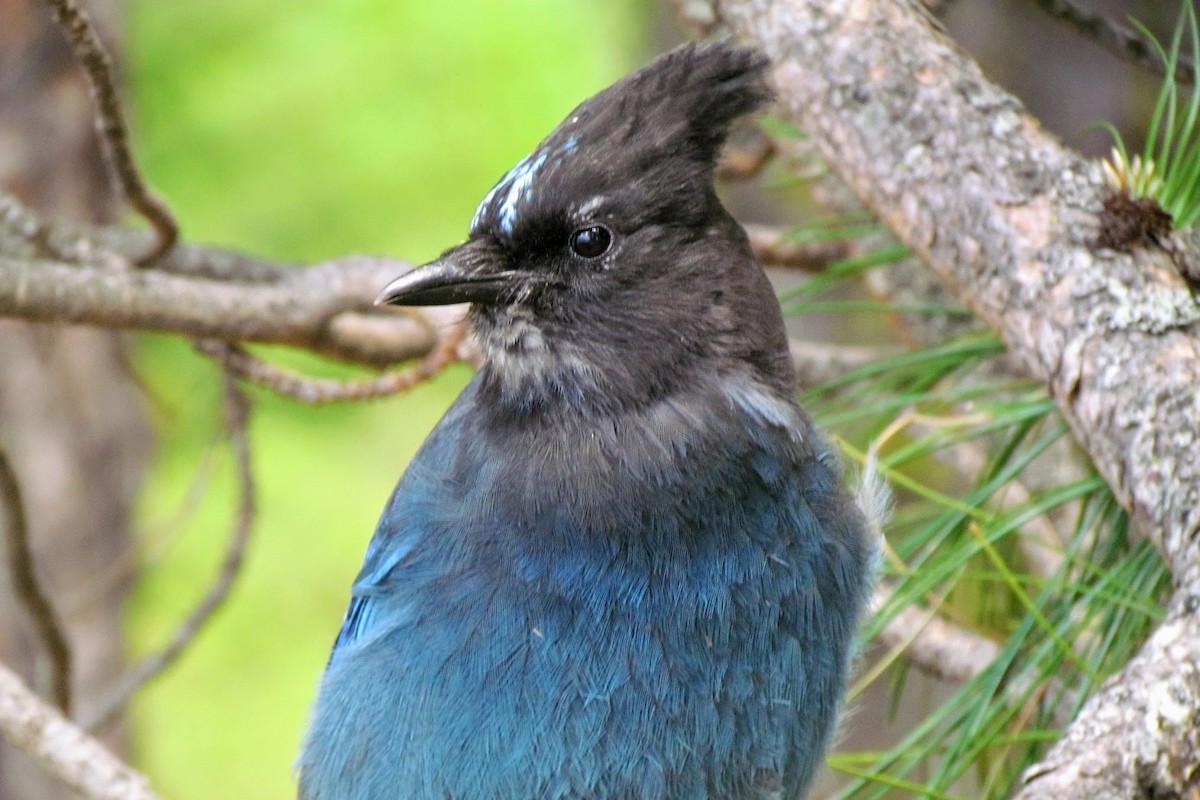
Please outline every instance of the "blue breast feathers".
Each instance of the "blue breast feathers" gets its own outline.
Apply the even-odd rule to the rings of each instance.
[[[300,765],[305,800],[424,798],[576,800],[587,797],[692,800],[753,798],[774,781],[786,791],[806,785],[831,729],[848,656],[849,633],[862,604],[870,548],[861,536],[861,520],[838,488],[835,464],[791,405],[714,394],[699,403],[669,401],[588,442],[488,432],[472,385],[417,455],[380,520],[326,676]]]

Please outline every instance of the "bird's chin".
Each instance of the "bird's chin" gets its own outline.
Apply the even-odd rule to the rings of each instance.
[[[605,392],[601,370],[591,363],[587,355],[559,337],[550,337],[543,328],[544,323],[527,307],[513,305],[500,307],[472,306],[469,316],[482,352],[484,380],[494,392],[495,399],[506,405],[530,410],[565,401],[571,405],[592,403]]]
[[[469,307],[467,319],[485,351],[489,349],[488,342],[508,342],[519,339],[521,335],[541,334],[541,329],[532,310],[515,304],[500,305],[496,304],[472,303]]]
[[[499,372],[516,375],[540,372],[553,359],[554,350],[548,342],[540,322],[531,309],[518,305],[507,305],[501,306],[472,304],[468,316],[484,356],[485,364]]]

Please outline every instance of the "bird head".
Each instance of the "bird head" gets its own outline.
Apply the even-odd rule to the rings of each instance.
[[[703,376],[738,370],[781,392],[791,392],[793,380],[778,305],[741,229],[719,202],[713,186],[714,162],[734,120],[760,106],[768,97],[763,78],[768,62],[760,53],[724,42],[680,46],[581,104],[527,156],[501,178],[477,207],[467,241],[389,284],[377,302],[407,306],[471,302],[469,318],[485,355],[481,384],[498,404],[529,413],[558,404],[614,410],[647,404]]]

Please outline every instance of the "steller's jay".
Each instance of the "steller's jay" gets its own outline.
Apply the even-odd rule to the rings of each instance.
[[[713,192],[714,161],[733,120],[764,103],[766,58],[753,51],[722,42],[678,48],[582,104],[487,194],[474,217],[467,241],[389,284],[379,301],[403,306],[470,302],[468,315],[485,362],[415,456],[382,514],[324,675],[298,765],[302,800],[732,800],[800,797],[829,740],[843,689],[855,626],[866,599],[875,547],[867,520],[842,481],[838,459],[793,398],[796,388],[779,307],[740,227]]]

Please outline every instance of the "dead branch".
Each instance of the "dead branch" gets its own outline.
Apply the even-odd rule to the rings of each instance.
[[[1118,57],[1144,70],[1160,76],[1166,76],[1167,66],[1153,45],[1139,32],[1122,25],[1071,0],[1034,0],[1035,4],[1049,15],[1064,22],[1086,37],[1092,40]],[[1192,60],[1180,53],[1174,77],[1179,83],[1190,84],[1194,77]]]
[[[1097,168],[1047,134],[1015,99],[983,78],[977,66],[937,30],[917,4],[854,0],[721,0],[713,12],[773,56],[781,113],[802,129],[853,190],[980,318],[999,331],[1012,353],[1048,387],[1078,440],[1145,533],[1161,550],[1175,578],[1176,592],[1165,620],[1126,668],[1095,695],[1040,767],[1030,771],[1020,799],[1131,798],[1147,795],[1181,796],[1196,784],[1190,765],[1200,762],[1200,737],[1191,721],[1200,717],[1200,626],[1193,601],[1200,591],[1200,313],[1174,262],[1193,266],[1200,255],[1177,237],[1173,253],[1149,246],[1122,253],[1095,247],[1099,217],[1108,191]]]
[[[849,371],[885,357],[895,354],[897,350],[884,346],[869,346],[841,345],[825,342],[815,342],[793,338],[789,340],[789,348],[798,383],[802,389],[807,389],[837,378]]]
[[[7,546],[10,573],[15,596],[28,613],[39,642],[50,658],[52,697],[64,714],[69,714],[71,709],[72,657],[60,619],[38,580],[29,541],[28,526],[19,482],[5,451],[0,447],[0,503]]]
[[[715,174],[718,179],[729,181],[746,181],[758,176],[775,155],[776,151],[774,140],[760,129],[754,129],[731,144],[727,144],[717,164]]]
[[[833,262],[848,257],[851,244],[845,239],[809,242],[797,241],[786,230],[763,225],[747,224],[744,227],[756,258],[763,266],[790,268],[810,272],[821,271]]]
[[[888,648],[897,649],[904,660],[926,673],[943,680],[966,681],[983,672],[996,659],[1001,647],[992,640],[947,621],[932,612],[911,605],[898,611],[879,633],[878,640]],[[881,585],[872,596],[871,604],[873,611],[882,608],[888,601],[892,589]]]
[[[165,203],[150,190],[135,163],[129,144],[129,137],[113,75],[112,60],[88,17],[73,0],[46,0],[55,21],[63,31],[91,86],[96,112],[96,128],[104,144],[115,180],[130,204],[151,224],[158,237],[154,247],[136,260],[140,266],[152,263],[171,248],[178,238],[178,225]]]
[[[280,281],[269,284],[234,284],[146,269],[134,272],[49,262],[26,262],[0,256],[0,314],[29,320],[175,333],[192,337],[287,344],[335,358],[371,365],[392,363],[426,353],[433,344],[433,333],[413,317],[397,313],[357,312],[370,306],[379,289],[403,270],[396,262],[379,259],[353,258],[290,271]]]
[[[124,265],[147,246],[147,235],[112,227],[97,228],[43,220],[0,191],[0,314],[35,321],[78,323],[121,329],[138,329],[184,335],[203,340],[288,344],[344,361],[378,367],[428,355],[439,340],[435,319],[371,306],[380,288],[410,267],[406,261],[357,255],[308,267],[275,262],[220,248],[179,243],[151,267],[134,272]],[[846,241],[799,243],[787,241],[787,232],[766,226],[748,225],[747,230],[758,259],[766,265],[817,271],[848,254]],[[244,378],[265,385],[287,386],[282,391],[310,403],[378,396],[404,390],[395,377],[383,376],[371,385],[343,386],[295,383],[298,376],[262,376],[262,369],[234,366]],[[802,364],[810,386],[865,362],[875,351],[865,348],[840,348],[793,341],[798,367]]]
[[[233,532],[217,575],[205,594],[161,650],[141,659],[115,680],[112,686],[100,693],[98,701],[79,716],[79,724],[86,730],[95,731],[111,720],[142,687],[166,670],[180,657],[226,600],[241,569],[255,514],[255,490],[247,432],[250,408],[249,401],[232,375],[227,373],[225,377],[225,424],[236,466],[239,498]]]
[[[197,342],[196,349],[218,360],[228,373],[244,380],[306,403],[314,404],[375,399],[403,392],[431,378],[444,368],[458,359],[458,348],[465,334],[465,326],[457,325],[440,338],[439,342],[421,362],[409,369],[386,373],[366,380],[335,380],[309,377],[257,358],[239,346],[212,340]]]
[[[1062,550],[1067,538],[1060,532],[1048,514],[1043,513],[1032,516],[1024,522],[1017,542],[1029,567],[1041,577],[1048,578],[1057,573],[1063,562]],[[969,476],[972,481],[982,474],[988,463],[988,453],[977,441],[961,441],[935,450],[934,456],[951,467],[956,475]],[[1020,478],[1013,478],[1005,483],[1003,490],[996,499],[1001,509],[1012,509],[1030,502],[1034,494]],[[915,437],[934,433],[934,426],[913,417],[908,424]]]
[[[145,777],[119,759],[100,743],[39,698],[24,683],[19,676],[4,665],[0,663],[0,726],[12,742],[34,758],[49,772],[57,777],[87,800],[158,800]]]
[[[35,321],[84,324],[119,329],[137,329],[232,341],[253,341],[293,345],[344,361],[379,367],[426,355],[436,342],[435,329],[422,314],[372,307],[379,289],[412,266],[406,262],[381,257],[353,256],[306,267],[264,260],[226,249],[179,244],[150,267],[139,270],[130,269],[131,254],[144,251],[148,236],[112,227],[95,227],[45,222],[10,196],[0,191],[0,315]]]

